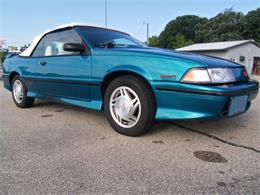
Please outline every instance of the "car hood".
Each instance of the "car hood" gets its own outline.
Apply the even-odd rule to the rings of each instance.
[[[168,57],[178,58],[192,61],[200,63],[209,67],[241,67],[241,65],[224,59],[203,55],[193,53],[181,52],[174,50],[157,48],[149,47],[144,47],[142,48],[115,48],[112,50],[121,51],[125,51],[129,52],[142,53],[146,54],[163,56]]]

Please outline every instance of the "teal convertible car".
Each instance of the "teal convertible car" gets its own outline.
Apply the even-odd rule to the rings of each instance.
[[[12,96],[16,105],[21,108],[32,107],[35,98],[45,98],[97,110],[104,110],[107,118],[112,127],[118,132],[130,136],[137,136],[148,131],[154,120],[213,119],[235,116],[245,112],[249,109],[251,102],[258,93],[259,83],[250,79],[245,68],[238,64],[227,60],[188,53],[183,53],[172,50],[148,47],[128,34],[119,31],[97,27],[72,24],[68,24],[51,30],[36,38],[28,49],[18,55],[9,55],[6,59],[3,66],[3,77],[4,87],[12,92]]]

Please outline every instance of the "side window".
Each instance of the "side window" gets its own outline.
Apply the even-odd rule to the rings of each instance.
[[[45,38],[43,38],[37,46],[34,51],[32,55],[32,57],[38,57],[42,56],[44,46],[44,42]]]
[[[78,52],[74,52],[64,51],[63,49],[63,45],[66,43],[82,43],[82,41],[79,35],[73,29],[69,29],[71,30],[68,30],[56,32],[51,33],[46,35],[45,38],[43,50],[43,56],[48,56],[67,55],[76,55],[80,53]]]

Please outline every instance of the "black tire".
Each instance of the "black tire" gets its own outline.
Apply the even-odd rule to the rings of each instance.
[[[27,89],[24,82],[23,81],[17,74],[16,77],[15,75],[12,81],[12,94],[13,100],[15,103],[17,107],[22,108],[27,108],[32,107],[32,106],[34,102],[34,98],[28,97],[27,94]],[[14,94],[14,89],[13,91],[14,87],[13,88],[15,81],[19,80],[21,82],[22,86],[23,96],[21,102],[19,102],[15,99]]]
[[[142,79],[129,75],[124,75],[126,76],[121,76],[113,80],[108,86],[105,93],[104,100],[104,109],[106,117],[111,126],[119,133],[124,135],[131,136],[137,136],[141,135],[145,133],[149,130],[152,125],[154,121],[156,110],[156,104],[154,95],[148,84]],[[118,87],[121,87],[124,86],[131,88],[137,95],[140,101],[141,109],[142,110],[138,121],[133,127],[127,128],[120,126],[113,118],[110,109],[110,98],[112,94]]]

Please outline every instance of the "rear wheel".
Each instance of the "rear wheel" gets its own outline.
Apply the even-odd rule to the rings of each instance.
[[[104,108],[106,116],[109,122],[114,129],[118,132],[125,135],[132,136],[137,136],[142,134],[148,131],[152,124],[154,120],[156,108],[154,97],[148,85],[143,80],[136,77],[127,75],[119,77],[112,81],[107,88],[104,99]]]
[[[12,96],[15,103],[19,108],[27,108],[32,106],[35,98],[27,97],[27,91],[26,87],[24,83],[19,76],[15,76],[13,79],[12,84]]]

